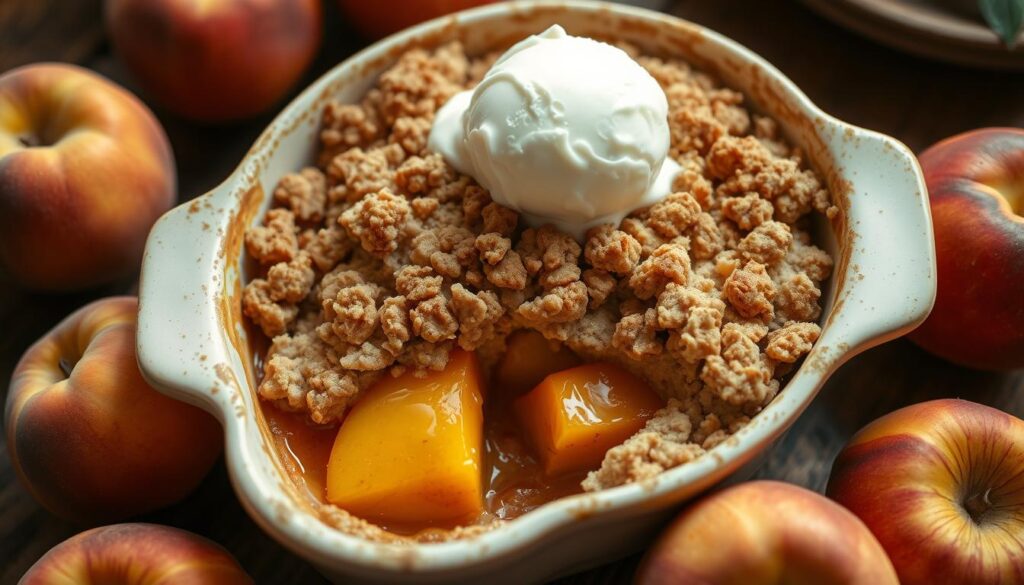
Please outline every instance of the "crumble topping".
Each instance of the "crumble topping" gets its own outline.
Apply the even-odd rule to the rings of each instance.
[[[600,469],[589,474],[582,487],[590,491],[645,479],[699,456],[747,424],[779,391],[779,377],[809,351],[819,335],[821,284],[831,274],[832,258],[812,243],[807,214],[837,214],[821,181],[783,137],[775,121],[748,111],[743,96],[682,62],[657,59],[624,47],[662,86],[669,101],[670,156],[682,166],[670,196],[648,208],[636,210],[619,224],[594,227],[582,243],[550,226],[525,229],[515,211],[493,202],[486,190],[425,148],[435,111],[452,95],[477,83],[496,55],[470,60],[456,42],[430,52],[415,49],[404,54],[358,104],[329,103],[324,109],[317,166],[284,176],[273,191],[274,208],[246,234],[245,247],[261,268],[242,293],[243,312],[272,339],[259,395],[281,409],[306,413],[316,423],[338,422],[358,394],[382,376],[443,369],[452,350],[503,347],[503,338],[516,329],[532,327],[586,359],[616,362],[646,380],[668,403],[638,434],[608,452]]]
[[[319,169],[310,167],[296,173],[287,175],[279,181],[278,185],[273,194],[275,202],[289,208],[297,220],[319,222],[322,218],[325,210],[327,199],[327,188],[326,177]]]

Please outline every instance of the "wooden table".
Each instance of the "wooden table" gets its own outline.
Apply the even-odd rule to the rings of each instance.
[[[982,126],[1024,126],[1024,76],[964,69],[914,58],[875,45],[820,18],[793,0],[686,0],[666,3],[667,11],[718,30],[758,52],[781,69],[818,104],[841,119],[897,137],[917,151],[946,136]],[[839,370],[781,443],[772,452],[757,476],[783,480],[822,491],[833,459],[846,440],[862,425],[902,405],[940,397],[961,397],[994,406],[1024,417],[1024,372],[1002,375],[975,372],[945,364],[901,339],[865,353]],[[133,87],[121,65],[112,57],[103,35],[100,0],[0,0],[0,73],[23,63],[46,60],[72,61],[86,66]],[[313,568],[266,536],[243,511],[235,497],[221,463],[194,494],[178,505],[139,520],[173,525],[202,534],[226,546],[260,583],[324,583]],[[14,583],[46,550],[80,530],[41,509],[16,480],[5,447],[0,454],[0,583]],[[159,112],[177,156],[181,202],[201,194],[227,176],[271,116],[231,127],[201,128]],[[12,284],[0,282],[0,380],[4,387],[22,350],[75,308],[97,297],[130,291],[131,284],[76,295],[48,296],[18,291]],[[361,41],[342,22],[331,2],[326,2],[326,44],[307,82],[355,50]],[[562,584],[627,583],[640,557],[635,556],[562,580]]]

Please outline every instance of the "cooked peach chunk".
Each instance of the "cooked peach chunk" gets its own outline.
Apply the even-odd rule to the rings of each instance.
[[[509,335],[506,344],[506,350],[502,355],[496,367],[494,380],[500,391],[516,396],[532,389],[550,374],[580,365],[581,361],[574,353],[560,344],[547,340],[540,332],[529,330],[521,330]]]
[[[483,416],[479,368],[474,354],[463,351],[453,352],[445,369],[419,378],[410,372],[395,378],[387,377],[368,390],[355,405],[339,429],[328,464],[327,477],[327,500],[361,518],[382,523],[430,523],[473,519],[482,509],[481,457]]]
[[[591,363],[549,375],[531,391],[515,402],[516,413],[528,439],[543,462],[546,474],[551,475],[597,468],[609,449],[621,443],[640,429],[664,404],[661,398],[641,380],[620,367],[606,363]]]

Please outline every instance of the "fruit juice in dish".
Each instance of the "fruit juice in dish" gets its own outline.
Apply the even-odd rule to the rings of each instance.
[[[481,453],[482,511],[473,517],[458,518],[456,522],[397,522],[377,521],[378,525],[393,533],[406,535],[431,534],[432,530],[454,528],[460,524],[474,524],[485,525],[494,521],[513,519],[549,501],[583,491],[580,484],[586,474],[586,470],[548,474],[523,435],[523,429],[511,414],[513,401],[520,394],[495,392],[485,404],[484,416],[488,423],[485,427]],[[302,413],[287,412],[263,402],[262,409],[280,456],[293,480],[301,484],[315,501],[321,504],[327,504],[327,481],[328,465],[339,428],[339,424],[321,425],[312,422]],[[503,385],[492,379],[485,387],[500,389]],[[261,372],[261,359],[256,355],[254,366]]]
[[[390,533],[429,539],[437,537],[438,530],[451,530],[462,524],[485,526],[495,521],[510,520],[558,498],[579,493],[586,471],[548,474],[523,433],[523,428],[512,414],[514,401],[525,393],[524,378],[529,389],[544,378],[543,373],[562,370],[579,364],[578,358],[563,348],[553,348],[535,332],[522,331],[509,335],[508,342],[513,351],[507,352],[484,387],[497,389],[484,404],[485,424],[481,456],[481,468],[483,509],[476,517],[459,519],[455,522],[406,523],[376,522]],[[265,401],[260,406],[279,456],[292,480],[305,491],[314,505],[327,505],[328,465],[340,424],[318,424],[311,421],[306,413],[288,412]],[[246,324],[247,335],[253,342],[253,368],[258,380],[264,379],[264,361],[270,342],[251,322]],[[524,372],[524,359],[532,360],[534,372]],[[545,356],[544,361],[537,366],[537,354]]]
[[[745,425],[778,394],[781,380],[818,340],[821,290],[833,263],[810,235],[810,214],[836,214],[825,184],[781,134],[776,122],[745,107],[744,96],[685,63],[641,54],[633,48],[580,39],[554,29],[516,45],[506,58],[497,53],[468,57],[457,43],[405,52],[358,104],[329,103],[324,110],[316,165],[285,175],[273,191],[273,205],[261,223],[246,232],[246,249],[256,268],[243,293],[242,311],[269,341],[257,387],[262,407],[292,476],[305,481],[320,517],[337,529],[373,540],[444,540],[469,536],[565,495],[637,482],[700,457]],[[438,380],[457,367],[462,355],[472,355],[479,365],[482,421],[460,392],[434,394],[419,403],[396,402],[395,417],[412,408],[466,430],[445,433],[447,450],[421,452],[480,469],[443,480],[481,498],[462,498],[459,518],[391,519],[363,500],[349,510],[330,503],[324,487],[333,450],[350,415],[397,378],[413,393],[418,380]],[[585,408],[576,412],[632,412],[601,433],[615,440],[594,449],[579,449],[571,409],[577,400],[601,400],[602,392],[580,391],[564,396],[544,380],[582,366],[584,372],[605,366],[622,370],[641,390],[624,393],[628,408]],[[591,48],[617,63],[607,69],[638,88],[621,99],[595,99],[586,107],[628,110],[607,131],[579,126],[601,115],[585,108],[562,118],[554,104],[578,103],[577,87],[601,88],[591,68],[578,68],[585,78],[569,84],[526,66],[562,42],[584,60]],[[431,135],[446,115],[463,108],[463,148],[473,147],[473,131],[493,127],[489,157],[465,168],[453,157],[460,125],[448,126],[449,146],[431,147]],[[544,210],[533,193],[515,194],[515,152],[537,146],[522,159],[542,164],[556,211]],[[598,174],[618,164],[645,171],[617,173],[625,188],[619,199],[586,187],[593,177],[573,166],[589,152],[617,155],[589,161]],[[402,458],[371,448],[373,424],[367,424],[341,465],[386,468]],[[388,497],[429,497],[422,478],[416,490],[392,482],[369,486]],[[487,181],[476,165],[511,165],[513,180]],[[515,101],[508,87],[550,99],[533,112],[534,99]],[[544,407],[514,406],[538,388]],[[417,425],[379,425],[392,435]],[[549,151],[566,154],[558,164],[548,160]],[[662,176],[669,188],[650,196]],[[493,116],[523,123],[501,126]],[[401,442],[381,435],[381,445]]]

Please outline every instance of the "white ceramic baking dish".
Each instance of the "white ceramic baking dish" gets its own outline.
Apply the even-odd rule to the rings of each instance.
[[[432,21],[376,43],[331,70],[288,105],[260,137],[233,174],[216,189],[164,216],[150,234],[143,267],[138,342],[139,363],[147,379],[168,395],[202,407],[217,416],[224,425],[227,463],[237,494],[249,512],[268,533],[334,579],[398,582],[450,582],[529,583],[603,563],[641,547],[680,502],[727,478],[741,476],[805,409],[831,372],[856,353],[909,331],[927,316],[935,296],[935,262],[927,193],[917,161],[909,150],[895,139],[843,123],[825,114],[773,66],[731,40],[693,24],[655,12],[599,2],[501,3]],[[249,346],[240,311],[240,290],[246,278],[242,232],[267,210],[268,194],[281,176],[313,161],[321,108],[331,97],[356,102],[380,72],[406,49],[460,38],[471,53],[506,45],[558,22],[573,34],[622,39],[650,53],[685,59],[746,94],[756,107],[780,121],[791,140],[803,148],[814,166],[825,176],[842,212],[829,226],[823,219],[817,229],[837,264],[826,292],[822,338],[780,394],[752,423],[703,457],[647,482],[558,500],[474,538],[435,544],[381,544],[346,535],[325,524],[297,496],[281,465],[258,406]]]

